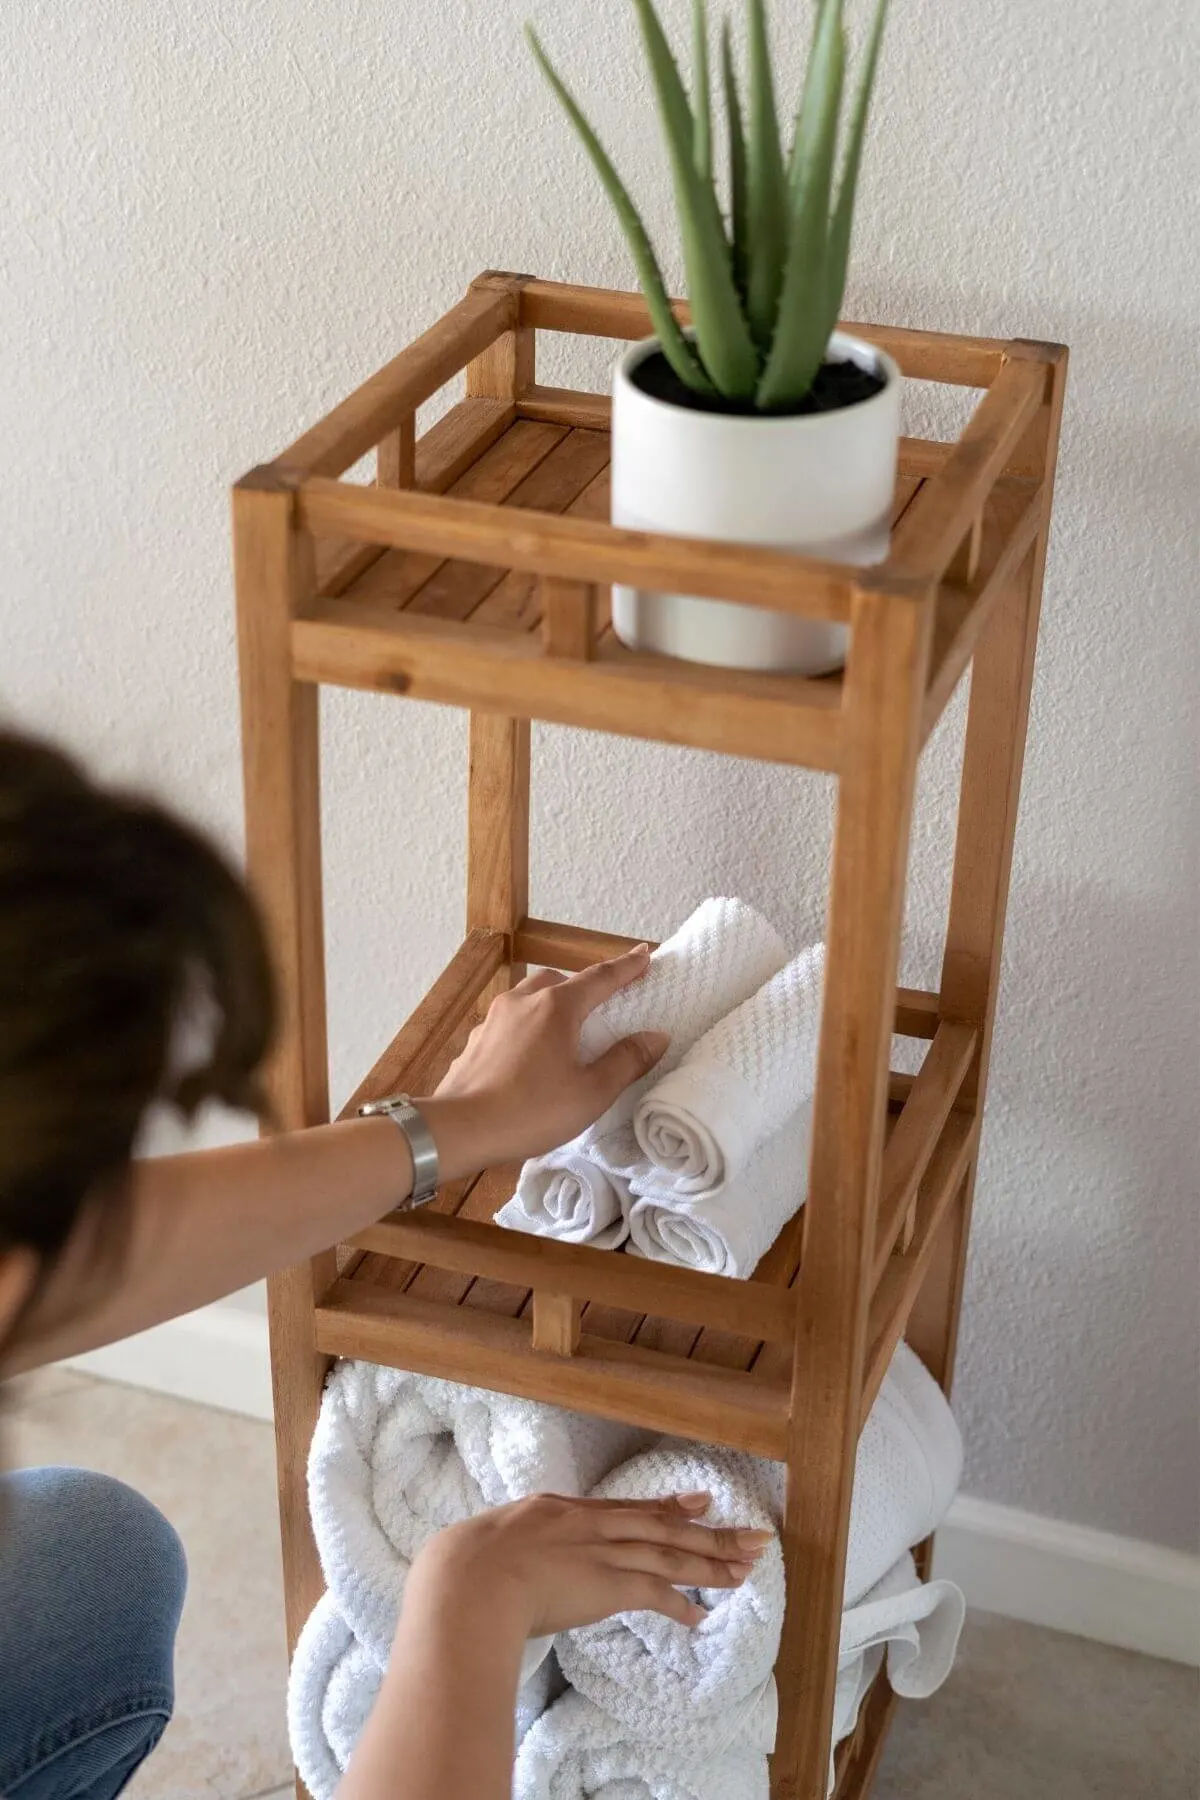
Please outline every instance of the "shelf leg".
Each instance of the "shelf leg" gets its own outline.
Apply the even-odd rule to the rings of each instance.
[[[1019,454],[1023,467],[1044,485],[1042,523],[1030,553],[998,605],[974,657],[963,766],[948,927],[940,987],[943,1015],[979,1027],[980,1045],[975,1064],[965,1078],[959,1103],[981,1108],[986,1089],[1033,672],[1067,362],[1066,351],[1017,344],[1010,348],[1011,355],[1031,355],[1047,364],[1047,398]],[[910,1319],[908,1339],[948,1393],[953,1377],[975,1177],[974,1160],[960,1195],[941,1230],[934,1261]]]
[[[527,720],[477,713],[470,714],[469,757],[467,892],[467,928],[486,927],[504,932],[510,940],[510,960],[485,993],[488,998],[523,977],[525,967],[511,962],[511,938],[529,911],[529,875],[530,726]]]
[[[844,693],[843,750],[828,924],[827,968],[793,1370],[787,1492],[783,1531],[788,1600],[777,1672],[780,1691],[780,1726],[772,1769],[772,1800],[825,1800],[849,1516],[865,1359],[900,934],[913,795],[931,638],[933,591],[917,596],[864,587],[855,597]]]
[[[286,483],[267,470],[253,472],[235,490],[233,503],[248,865],[249,878],[265,917],[279,980],[282,1015],[278,1040],[268,1072],[268,1089],[280,1127],[290,1129],[326,1122],[329,1118],[319,802],[317,688],[292,680],[289,632],[292,616],[310,601],[315,588],[312,540],[293,528],[293,496]],[[268,1287],[288,1654],[324,1586],[308,1514],[305,1468],[328,1362],[315,1351],[314,1309],[318,1298],[337,1276],[333,1250],[275,1276]]]

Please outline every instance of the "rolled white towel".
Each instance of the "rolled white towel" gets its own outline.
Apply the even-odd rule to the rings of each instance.
[[[337,1363],[327,1385],[309,1457],[309,1494],[313,1528],[327,1585],[345,1622],[379,1665],[386,1664],[411,1561],[435,1532],[484,1510],[541,1490],[582,1495],[619,1463],[654,1440],[650,1433],[498,1393],[355,1361]]]
[[[706,1031],[674,1069],[660,1071],[636,1105],[632,1121],[638,1146],[652,1168],[643,1185],[696,1203],[721,1195],[748,1167],[756,1151],[811,1100],[815,1084],[824,966],[824,945],[816,944],[775,973],[753,995]]]
[[[629,1212],[630,1251],[643,1257],[729,1277],[747,1279],[803,1202],[807,1180],[812,1105],[806,1103],[785,1126],[759,1147],[744,1170],[717,1195],[693,1200],[656,1188],[657,1170],[635,1178],[632,1188],[633,1200]]]
[[[300,1635],[290,1673],[287,1698],[288,1730],[294,1762],[313,1800],[333,1800],[377,1697],[385,1670],[355,1637],[328,1593],[318,1603]],[[562,1691],[564,1685],[552,1650],[541,1640],[526,1647],[514,1721],[514,1742],[518,1747],[532,1724]]]
[[[628,1181],[618,1173],[608,1172],[589,1156],[580,1139],[556,1152],[552,1158],[538,1158],[524,1165],[515,1195],[496,1214],[497,1222],[509,1228],[551,1237],[567,1243],[588,1243],[597,1248],[617,1249],[628,1237],[628,1219],[633,1201]]]
[[[623,1723],[570,1687],[534,1724],[520,1744],[514,1767],[513,1800],[769,1800],[768,1755],[776,1734],[774,1684],[744,1721],[741,1733],[723,1747],[684,1751],[639,1742],[630,1737]]]
[[[656,1746],[668,1768],[676,1757],[713,1756],[743,1737],[748,1719],[761,1719],[764,1696],[773,1690],[773,1669],[781,1632],[784,1606],[783,1562],[778,1539],[771,1540],[741,1587],[702,1589],[694,1595],[708,1616],[694,1629],[652,1612],[626,1613],[588,1627],[562,1633],[556,1641],[561,1667],[570,1686],[619,1723],[631,1743]],[[671,1491],[709,1491],[713,1498],[705,1524],[775,1529],[774,1505],[768,1468],[760,1461],[738,1452],[667,1440],[616,1469],[592,1490],[600,1498],[651,1499]]]
[[[722,1017],[759,988],[786,962],[786,949],[777,932],[754,909],[737,899],[715,898],[704,901],[672,936],[653,953],[645,979],[614,996],[588,1018],[581,1039],[581,1057],[592,1062],[627,1035],[651,1028],[669,1031],[672,1043],[655,1070],[630,1087],[589,1130],[561,1149],[525,1163],[513,1198],[496,1214],[497,1222],[516,1229],[583,1242],[576,1234],[587,1221],[587,1199],[571,1190],[563,1194],[549,1177],[583,1155],[610,1177],[627,1179],[644,1161],[631,1125],[635,1106],[653,1082],[680,1063],[689,1048]],[[613,1197],[620,1203],[623,1187],[614,1181],[611,1193],[595,1204],[594,1216],[602,1233],[614,1230]]]
[[[854,1730],[861,1706],[886,1657],[888,1684],[903,1698],[926,1699],[939,1689],[952,1668],[965,1616],[965,1599],[958,1586],[944,1579],[921,1583],[911,1554],[907,1553],[843,1616],[840,1637],[833,1738],[835,1746]],[[831,1758],[830,1789],[835,1779]]]

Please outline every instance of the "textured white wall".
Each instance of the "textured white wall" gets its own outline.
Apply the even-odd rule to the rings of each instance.
[[[1067,340],[1074,353],[1056,536],[1051,557],[959,1387],[975,1494],[1181,1547],[1192,1543],[1198,1482],[1196,1431],[1196,788],[1190,712],[1196,662],[1197,245],[1180,203],[1198,187],[1194,110],[1183,72],[1200,49],[1190,0],[1160,0],[1151,23],[1117,0],[1012,0],[998,8],[895,0],[860,220],[851,314],[926,326]],[[630,271],[589,172],[537,80],[518,36],[528,0],[206,0],[193,6],[152,0],[52,1],[0,13],[4,73],[0,367],[4,436],[1,704],[120,772],[149,780],[237,848],[241,830],[226,488],[379,364],[489,264],[625,285]],[[545,729],[536,741],[536,909],[621,930],[660,933],[706,892],[741,890],[794,932],[820,927],[832,803],[824,780]],[[329,921],[335,1085],[343,1093],[459,940],[465,721],[371,697],[326,697]],[[545,37],[582,89],[661,235],[670,212],[626,7],[613,0],[537,0]],[[916,838],[905,975],[933,979],[945,906],[949,796],[961,743],[961,704],[929,750]]]

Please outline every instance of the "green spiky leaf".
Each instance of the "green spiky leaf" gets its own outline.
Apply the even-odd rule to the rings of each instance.
[[[693,0],[693,55],[695,75],[693,146],[693,157],[698,178],[707,183],[711,182],[713,169],[712,146],[711,80],[708,46],[708,25],[706,0]]]
[[[826,304],[835,322],[840,313],[845,289],[857,187],[871,99],[877,69],[888,0],[877,0],[864,54],[862,68],[850,116],[839,188],[830,229],[826,277]]]
[[[845,65],[845,40],[841,0],[826,0],[819,13],[797,133],[800,153],[794,161],[788,250],[776,332],[756,396],[757,404],[766,411],[794,404],[808,392],[823,359],[834,322],[828,307],[828,257],[830,222],[830,202]]]
[[[764,0],[748,0],[749,62],[747,161],[748,251],[747,312],[755,341],[764,352],[771,342],[777,316],[787,249],[787,194]]]
[[[704,367],[715,388],[725,397],[750,399],[757,385],[759,364],[754,342],[744,317],[733,276],[729,247],[713,185],[699,177],[695,168],[692,112],[679,71],[651,0],[634,0],[647,52],[671,162],[696,343]]]
[[[747,294],[749,261],[748,249],[749,233],[747,178],[747,152],[744,123],[734,59],[730,21],[727,17],[723,24],[721,44],[723,82],[729,135],[729,176],[733,271],[739,294],[745,307]]]
[[[526,37],[548,82],[580,138],[613,205],[635,263],[639,282],[649,307],[653,329],[673,370],[688,386],[699,392],[711,394],[714,390],[696,354],[674,316],[661,271],[644,224],[628,192],[588,120],[552,64],[531,25],[526,27]]]

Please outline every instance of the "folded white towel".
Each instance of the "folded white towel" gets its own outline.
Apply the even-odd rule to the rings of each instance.
[[[741,1736],[718,1750],[699,1751],[641,1743],[630,1737],[623,1723],[573,1689],[554,1702],[532,1727],[520,1745],[514,1766],[513,1800],[769,1800],[768,1754],[775,1738],[777,1722],[773,1684],[744,1722]]]
[[[313,1800],[332,1800],[375,1702],[385,1670],[351,1631],[328,1593],[318,1603],[300,1635],[292,1665],[287,1694],[288,1729],[294,1762]],[[530,1645],[524,1660],[514,1722],[516,1746],[564,1687],[555,1657],[540,1645]]]
[[[627,1179],[644,1161],[632,1128],[634,1108],[653,1083],[681,1062],[688,1049],[723,1016],[756,991],[786,962],[783,939],[755,910],[737,899],[708,899],[654,952],[645,979],[614,996],[588,1018],[581,1040],[581,1056],[591,1062],[624,1037],[649,1028],[671,1032],[671,1045],[656,1069],[626,1090],[604,1116],[570,1145],[524,1164],[514,1197],[496,1215],[499,1224],[578,1242],[591,1205],[598,1232],[614,1235],[618,1229],[612,1206],[624,1196],[619,1182],[593,1196],[552,1181],[555,1172],[574,1167],[574,1160],[582,1154],[606,1174]]]
[[[926,1699],[939,1689],[952,1667],[965,1617],[965,1599],[958,1586],[944,1579],[921,1583],[912,1556],[906,1553],[865,1596],[842,1615],[833,1735],[834,1746],[853,1731],[862,1704],[886,1656],[888,1682],[901,1698]],[[834,1779],[834,1767],[830,1762],[830,1789]]]
[[[746,1719],[759,1716],[764,1695],[772,1685],[784,1609],[783,1561],[778,1539],[771,1540],[741,1587],[703,1589],[694,1595],[708,1617],[695,1629],[651,1612],[628,1613],[562,1635],[555,1641],[562,1670],[570,1685],[622,1725],[630,1740],[689,1756],[717,1754],[741,1736]],[[670,1491],[709,1491],[714,1498],[704,1523],[770,1529],[776,1524],[769,1465],[742,1453],[667,1440],[615,1470],[592,1491],[601,1498],[651,1498]]]
[[[645,1182],[658,1193],[701,1202],[721,1194],[748,1165],[756,1150],[779,1130],[813,1095],[819,1035],[825,947],[818,943],[780,969],[761,988],[713,1026],[690,1049],[675,1069],[661,1071],[635,1108],[633,1122],[637,1143],[654,1171]]]
[[[386,1664],[410,1562],[435,1532],[484,1510],[541,1490],[583,1495],[618,1463],[653,1441],[650,1433],[522,1399],[355,1361],[337,1363],[327,1385],[309,1457],[309,1495],[314,1532],[327,1584],[343,1619],[379,1665]]]
[[[747,1279],[804,1200],[807,1180],[812,1103],[806,1103],[776,1134],[758,1147],[745,1168],[715,1196],[693,1199],[657,1189],[658,1170],[636,1177],[632,1186],[633,1201],[629,1211],[630,1252],[640,1256],[729,1277]]]

